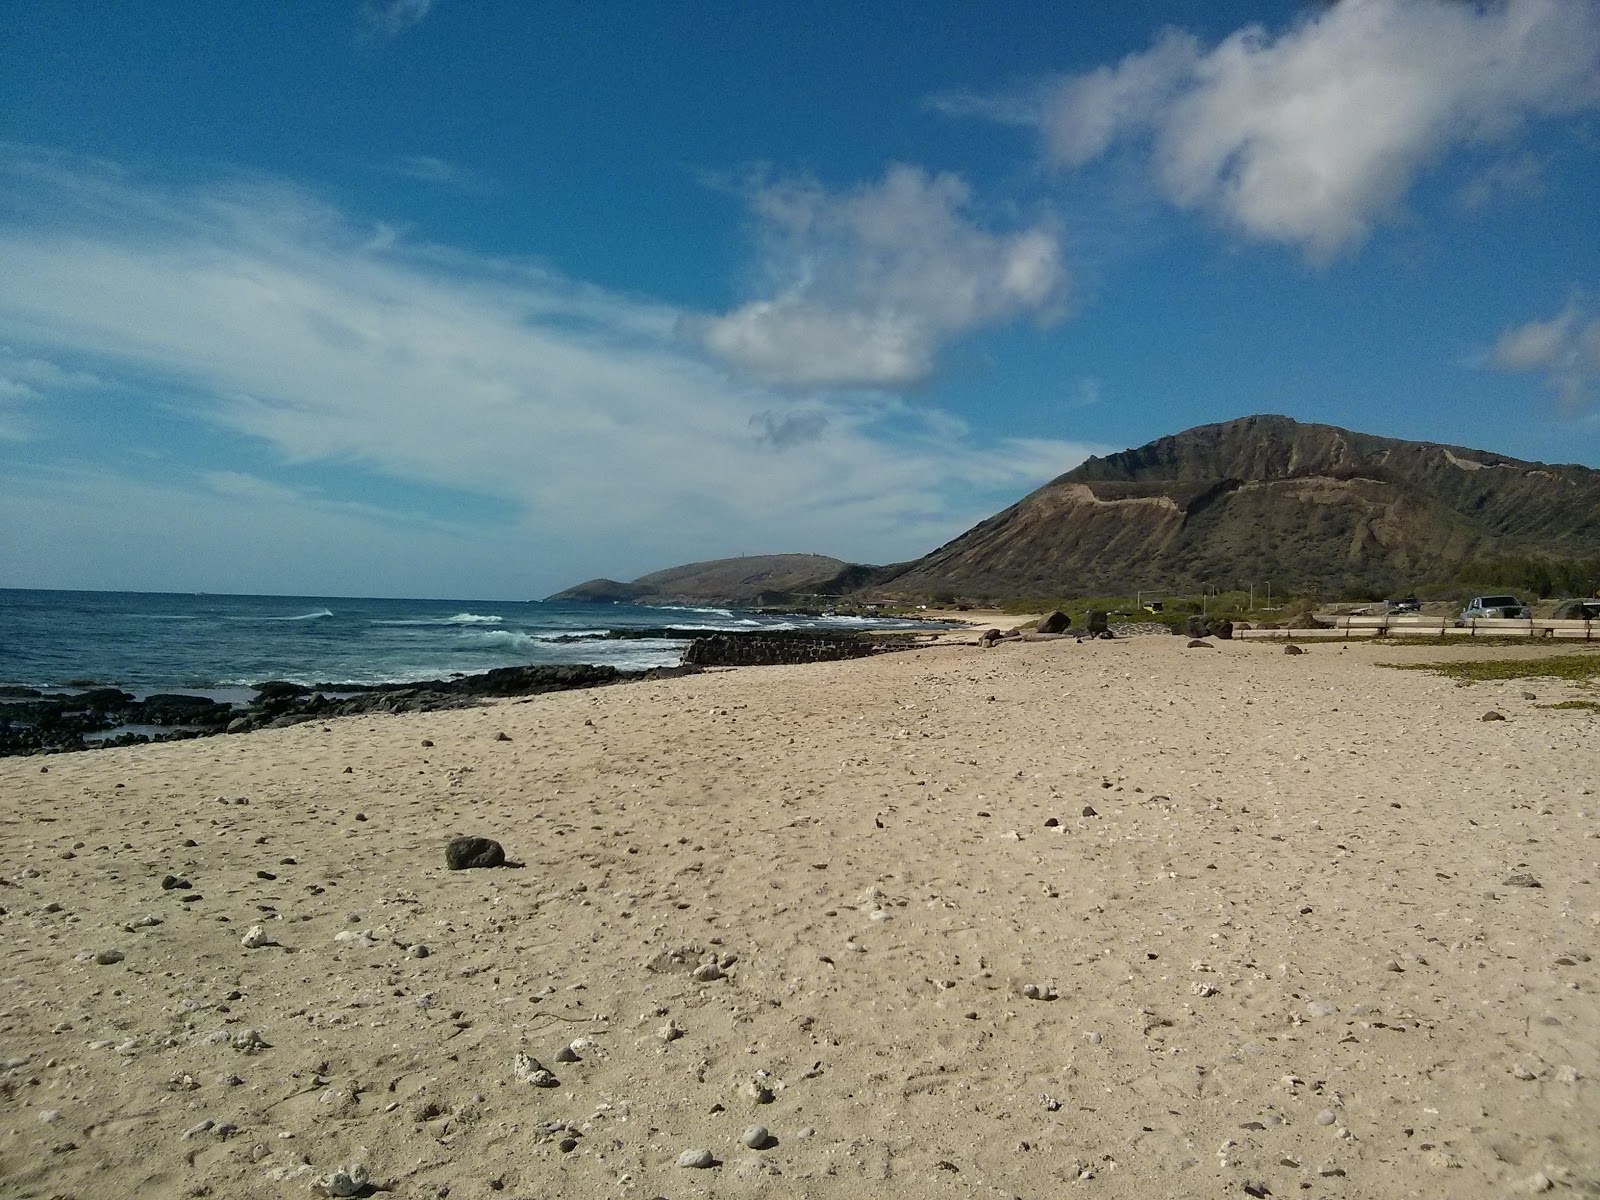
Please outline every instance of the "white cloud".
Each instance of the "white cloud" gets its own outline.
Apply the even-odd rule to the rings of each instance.
[[[1152,171],[1168,199],[1182,207],[1211,211],[1250,237],[1296,245],[1319,261],[1363,242],[1377,223],[1394,214],[1418,176],[1456,146],[1503,141],[1532,119],[1574,111],[1600,103],[1600,5],[1588,0],[1515,0],[1483,4],[1441,0],[1346,0],[1276,36],[1256,25],[1239,30],[1209,51],[1188,35],[1168,31],[1148,50],[1059,83],[1039,120],[1051,159],[1063,166],[1078,166],[1100,156],[1118,139],[1149,135]]]
[[[427,16],[434,0],[365,0],[360,11],[364,25],[369,34],[386,37],[395,37],[418,24]]]
[[[1060,299],[1065,282],[1058,237],[1043,225],[1008,234],[986,231],[969,219],[970,192],[961,178],[897,164],[880,183],[833,195],[813,182],[793,182],[763,186],[751,197],[763,235],[765,279],[772,294],[722,315],[690,321],[685,326],[713,354],[757,378],[775,384],[800,387],[859,386],[894,388],[916,383],[932,374],[942,344],[972,330],[1029,315],[1047,316]]]
[[[1493,358],[1494,364],[1508,370],[1543,373],[1546,382],[1568,413],[1576,413],[1595,404],[1600,383],[1600,316],[1589,316],[1575,298],[1555,317],[1542,321],[1536,320],[1505,330],[1496,341]]]
[[[120,173],[57,160],[48,171],[0,159],[0,190],[11,192],[0,232],[0,344],[115,382],[128,444],[141,437],[140,411],[160,414],[161,438],[180,428],[184,445],[157,446],[171,457],[165,486],[187,492],[202,515],[221,498],[274,526],[277,541],[305,522],[307,564],[338,540],[310,530],[383,523],[438,496],[478,496],[501,517],[473,517],[484,549],[481,570],[521,579],[520,589],[570,584],[573,570],[618,575],[744,550],[802,546],[865,561],[902,559],[926,551],[1094,449],[1065,441],[983,444],[935,408],[848,395],[817,395],[797,409],[786,395],[736,381],[682,343],[680,311],[606,292],[535,268],[371,235],[372,222],[351,219],[301,191],[270,181],[173,191],[136,184]],[[334,512],[298,481],[339,476],[353,493],[370,484],[388,496],[381,509]],[[40,421],[72,422],[69,393],[31,402]],[[1038,279],[985,286],[1042,295]],[[80,535],[59,517],[54,528],[64,546]],[[182,459],[200,441],[209,448],[204,465]],[[412,570],[436,573],[420,549]],[[962,312],[990,303],[978,297],[957,303]],[[391,498],[415,488],[415,503]]]

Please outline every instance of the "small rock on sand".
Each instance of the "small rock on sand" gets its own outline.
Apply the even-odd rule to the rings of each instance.
[[[1284,646],[1284,653],[1288,655],[1299,655],[1304,653],[1302,648],[1291,643]]]
[[[771,1139],[770,1131],[763,1125],[755,1124],[746,1128],[740,1138],[741,1143],[749,1149],[758,1150],[765,1148]]]
[[[1510,876],[1504,881],[1506,885],[1534,889],[1542,888],[1542,883],[1530,873],[1524,872],[1519,872]]]
[[[684,1168],[709,1168],[715,1165],[715,1157],[709,1149],[701,1148],[696,1148],[683,1151],[678,1156],[676,1161],[678,1166]]]
[[[1489,710],[1479,719],[1484,722],[1505,721],[1504,715],[1494,710]]]
[[[449,870],[499,867],[505,864],[505,854],[501,844],[491,839],[471,836],[460,836],[452,839],[446,847],[446,862]]]

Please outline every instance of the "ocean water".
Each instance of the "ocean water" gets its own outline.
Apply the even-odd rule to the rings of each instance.
[[[202,692],[223,699],[247,699],[251,686],[275,678],[306,684],[333,683],[378,684],[441,678],[513,665],[588,663],[635,669],[678,664],[686,642],[666,639],[554,641],[564,635],[667,626],[707,630],[896,628],[906,623],[849,617],[776,616],[735,609],[497,601],[413,600],[56,591],[0,589],[0,685],[52,688],[110,684],[140,694],[164,691]]]

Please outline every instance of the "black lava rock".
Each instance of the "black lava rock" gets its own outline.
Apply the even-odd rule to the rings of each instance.
[[[452,839],[446,849],[446,866],[452,870],[499,867],[505,864],[505,853],[500,843],[491,839],[465,836]]]

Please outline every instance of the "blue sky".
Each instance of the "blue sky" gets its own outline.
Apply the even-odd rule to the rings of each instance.
[[[600,574],[624,579],[695,558],[804,550],[881,563],[919,556],[1083,459],[1200,424],[1258,412],[1600,467],[1600,7],[1589,0],[1023,3],[524,3],[519,0],[217,0],[115,6],[96,0],[10,0],[0,52],[0,586],[524,598]]]

